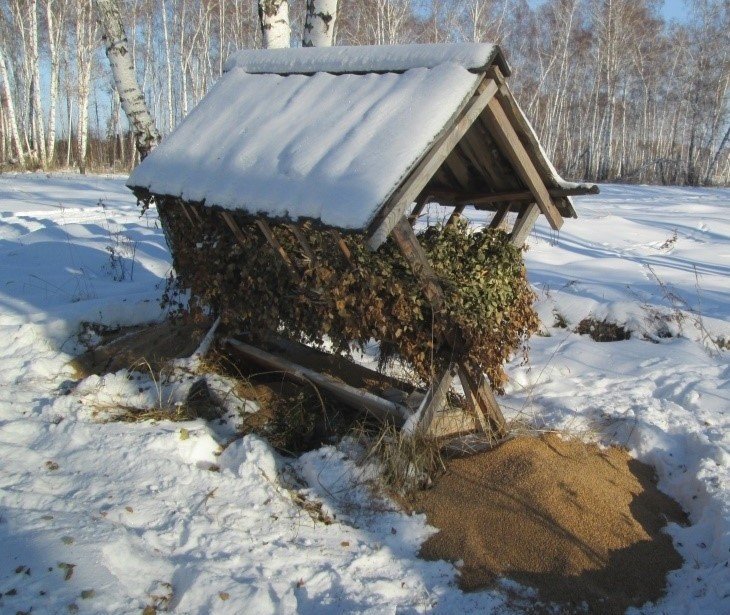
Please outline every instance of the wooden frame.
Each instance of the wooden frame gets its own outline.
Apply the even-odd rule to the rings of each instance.
[[[569,198],[574,195],[598,193],[598,187],[584,184],[565,184],[559,178],[542,151],[532,128],[512,96],[499,66],[494,65],[477,71],[481,75],[432,143],[403,175],[401,181],[365,229],[354,229],[364,234],[369,248],[375,250],[389,238],[394,241],[416,278],[436,317],[443,313],[444,290],[412,228],[428,201],[436,200],[453,208],[446,225],[454,224],[467,206],[496,212],[488,227],[501,228],[510,212],[518,214],[509,238],[511,245],[522,247],[540,215],[544,215],[553,229],[560,230],[565,217],[576,216]],[[462,345],[455,330],[434,341],[441,347],[449,349],[455,360],[436,374],[416,414],[408,408],[346,385],[331,378],[236,340],[227,340],[230,345],[254,360],[286,372],[296,379],[312,382],[355,406],[433,437],[443,437],[480,429],[491,443],[506,436],[506,421],[487,378],[481,369],[465,360]],[[308,267],[316,267],[315,254],[297,222],[280,220],[296,240],[290,254],[278,241],[266,217],[253,217],[257,229],[297,282],[301,282]],[[448,409],[449,389],[457,377],[464,391],[467,412]],[[222,210],[219,214],[238,242],[245,242],[244,232],[229,211]],[[205,222],[197,205],[181,203],[183,213],[192,226],[200,226]],[[353,265],[352,255],[339,230],[330,228],[333,239],[346,261]]]

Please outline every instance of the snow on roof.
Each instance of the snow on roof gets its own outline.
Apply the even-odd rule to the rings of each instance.
[[[235,55],[229,64],[229,69],[187,118],[134,170],[126,185],[155,193],[276,218],[312,218],[334,228],[364,230],[406,176],[473,93],[482,75],[467,70],[496,56],[492,45],[456,45],[451,52],[444,51],[446,63],[437,63],[436,56],[451,45],[370,48],[318,48],[316,56],[303,49]],[[364,69],[370,59],[375,67],[398,67],[403,73],[333,74],[321,71],[309,76],[301,74],[252,74],[239,65],[249,58],[260,57],[259,70],[266,64],[272,70],[311,70],[328,65],[328,57],[351,70]],[[279,63],[265,58],[290,58]]]
[[[334,73],[401,72],[416,68],[432,68],[445,63],[457,64],[469,70],[483,72],[496,61],[506,77],[511,72],[498,46],[487,43],[462,43],[458,44],[413,44],[401,45],[320,47],[259,50],[242,50],[232,55],[226,63],[225,71],[240,68],[250,73],[309,74],[320,72]]]

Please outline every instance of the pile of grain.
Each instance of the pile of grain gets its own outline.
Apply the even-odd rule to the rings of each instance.
[[[430,523],[441,530],[422,546],[422,556],[428,559],[463,560],[459,582],[464,590],[474,590],[491,585],[501,576],[538,589],[543,600],[562,603],[574,608],[586,602],[591,612],[623,613],[628,607],[659,599],[664,592],[667,573],[683,564],[668,535],[661,531],[667,521],[685,522],[685,516],[678,504],[657,489],[653,468],[631,458],[626,452],[617,448],[602,450],[595,446],[551,436],[540,438],[519,437],[490,452],[453,461],[433,489],[415,494],[414,508],[426,512]]]

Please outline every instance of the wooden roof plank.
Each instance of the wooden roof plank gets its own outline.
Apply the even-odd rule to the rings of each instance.
[[[522,180],[528,187],[534,196],[541,212],[545,215],[553,229],[559,230],[563,223],[563,218],[552,199],[542,178],[526,149],[516,132],[497,98],[492,98],[486,108],[484,116],[490,131]]]
[[[454,177],[458,185],[462,190],[467,189],[467,191],[472,184],[467,165],[456,155],[458,148],[454,148],[446,158],[442,168],[446,167]]]
[[[459,145],[462,150],[482,172],[485,178],[492,187],[496,190],[511,188],[509,184],[509,176],[501,172],[501,164],[495,158],[490,150],[489,144],[481,130],[478,122],[477,121],[465,135]]]

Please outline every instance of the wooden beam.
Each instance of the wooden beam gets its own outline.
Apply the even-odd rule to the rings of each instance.
[[[435,379],[414,418],[418,420],[415,425],[409,425],[412,434],[419,433],[426,434],[430,431],[436,417],[447,405],[448,399],[448,393],[455,377],[455,370],[453,366],[449,366],[446,370]],[[440,434],[428,434],[437,436]]]
[[[449,170],[456,180],[456,186],[467,191],[470,185],[470,180],[468,168],[461,159],[457,155],[458,148],[454,147],[444,161],[444,164]]]
[[[273,233],[267,223],[260,219],[256,219],[256,224],[269,243],[288,267],[292,275],[297,281],[301,281],[301,277],[294,267],[293,263],[286,252],[273,235]],[[244,234],[230,213],[226,211],[221,211],[220,215],[226,223],[236,238],[242,245],[246,245],[246,239]]]
[[[197,226],[190,214],[185,203],[181,200],[179,203],[179,205],[182,210],[192,226]]]
[[[280,257],[296,276],[298,279],[299,275],[294,268],[294,264],[284,248],[279,242],[274,235],[274,233],[268,223],[261,218],[256,218],[256,226],[258,226],[261,233]]]
[[[560,229],[563,223],[563,218],[552,200],[543,180],[505,113],[498,99],[492,98],[486,108],[484,116],[490,131],[513,166],[517,173],[533,195],[541,211],[548,219],[552,228],[556,230]]]
[[[414,226],[418,218],[422,212],[428,202],[430,195],[421,194],[418,198],[414,207],[410,214],[408,216],[408,220],[411,225]]]
[[[474,414],[481,429],[486,434],[491,434],[491,428],[481,407],[478,402],[477,397],[474,391],[471,387],[472,385],[463,372],[463,368],[459,368],[458,373],[466,399],[467,406],[473,414]]]
[[[411,416],[411,412],[404,406],[384,399],[364,390],[353,387],[329,375],[315,371],[297,364],[284,358],[265,351],[232,338],[227,338],[225,342],[246,358],[270,370],[282,372],[288,377],[298,382],[305,383],[311,383],[329,392],[335,397],[355,408],[369,413],[381,420],[393,420],[400,426]]]
[[[459,218],[463,212],[466,206],[462,204],[455,207],[447,221],[445,226],[451,226],[456,223]]]
[[[348,263],[352,264],[352,259],[351,252],[348,247],[346,243],[339,232],[333,228],[330,232],[338,246],[343,255],[348,262]]]
[[[227,225],[232,232],[235,238],[243,245],[247,244],[245,236],[240,228],[235,221],[230,213],[226,211],[220,211],[220,215]]]
[[[494,229],[498,228],[502,224],[510,210],[512,206],[511,201],[500,206],[492,219],[489,224],[489,229]]]
[[[513,174],[507,163],[500,157],[497,146],[488,130],[482,126],[481,121],[475,121],[460,142],[458,147],[462,149],[467,157],[480,169],[488,185],[497,190],[507,190],[514,189],[517,185],[517,179]]]
[[[194,216],[197,220],[199,224],[202,224],[203,222],[202,216],[200,214],[197,209],[194,205],[190,204],[189,208],[192,212]]]
[[[428,260],[425,252],[419,242],[410,224],[406,218],[402,217],[392,230],[392,236],[422,287],[424,293],[431,304],[434,310],[439,310],[443,304],[443,293],[437,277]]]
[[[434,308],[438,309],[443,306],[444,298],[441,286],[424,252],[408,221],[404,217],[393,230],[393,236],[407,261],[421,284],[426,295]],[[459,367],[459,372],[467,397],[467,401],[472,398],[475,410],[474,414],[479,418],[477,408],[481,411],[482,417],[491,434],[502,438],[506,432],[506,423],[495,397],[486,379],[480,369],[473,367],[468,362],[460,362]],[[453,346],[455,341],[447,335],[449,343]],[[447,376],[442,375],[440,382]]]
[[[540,209],[536,204],[532,203],[525,208],[516,221],[510,237],[510,243],[519,248],[523,246],[536,221],[540,214]]]
[[[488,104],[498,90],[495,81],[485,77],[478,85],[474,94],[464,108],[460,116],[453,125],[428,151],[389,201],[381,210],[368,231],[368,244],[371,249],[375,250],[386,240],[391,231],[399,222],[407,209],[425,187],[436,171]]]
[[[435,197],[442,197],[448,199],[448,203],[456,205],[463,204],[477,206],[512,201],[535,201],[535,196],[528,190],[517,190],[501,191],[488,194],[480,193],[466,194],[457,192],[434,190],[433,193]],[[549,189],[548,192],[551,198],[556,198],[588,194],[596,194],[597,190],[581,188],[573,189]]]
[[[481,370],[472,366],[467,362],[459,362],[459,377],[462,382],[467,399],[467,403],[473,403],[475,409],[479,409],[486,420],[486,434],[499,440],[506,435],[506,422],[487,379]]]
[[[293,234],[300,246],[304,255],[311,263],[315,263],[315,256],[312,248],[299,227],[294,224],[285,224],[286,228]]]
[[[260,219],[256,219],[256,224],[268,242],[275,250],[279,256],[287,266],[292,276],[297,282],[301,282],[301,277],[286,252],[276,239],[268,224]],[[226,211],[221,211],[220,215],[233,233],[235,237],[242,245],[246,245],[246,239],[244,234],[230,213]]]

